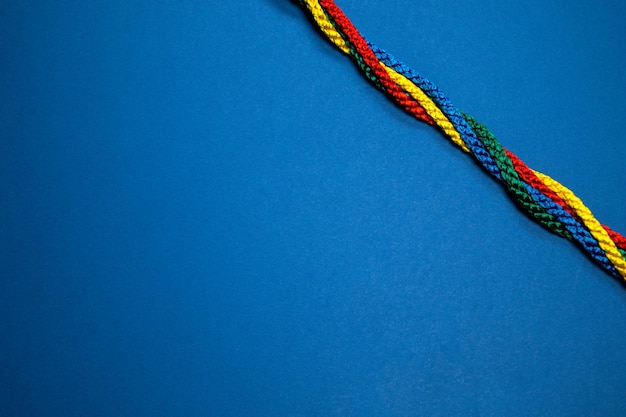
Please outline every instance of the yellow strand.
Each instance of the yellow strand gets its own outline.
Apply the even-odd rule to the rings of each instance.
[[[555,180],[548,176],[537,171],[533,171],[539,178],[571,207],[576,213],[590,232],[596,239],[601,248],[605,251],[607,257],[611,262],[622,277],[626,279],[626,260],[624,260],[615,244],[606,231],[594,216],[590,210],[584,204],[573,192]]]
[[[305,3],[315,21],[324,34],[343,52],[347,54],[351,53],[349,47],[339,32],[335,28],[328,18],[317,0],[305,0]]]
[[[417,86],[413,82],[403,75],[397,72],[380,61],[381,65],[390,76],[392,80],[419,103],[433,120],[453,142],[466,152],[470,152],[457,131],[449,120],[428,96]]]

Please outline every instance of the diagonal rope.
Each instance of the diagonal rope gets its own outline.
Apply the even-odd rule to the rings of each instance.
[[[332,0],[299,0],[300,5],[306,8],[322,33],[338,48],[353,59],[366,78],[404,109],[418,119],[436,126],[456,145],[473,156],[482,167],[503,185],[511,196],[526,213],[549,230],[569,240],[575,241],[595,261],[610,274],[626,282],[626,238],[608,227],[600,224],[586,206],[568,189],[552,178],[529,168],[515,155],[503,147],[485,126],[470,116],[459,111],[436,85],[380,48],[365,39]]]

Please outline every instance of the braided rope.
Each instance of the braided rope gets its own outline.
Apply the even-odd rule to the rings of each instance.
[[[445,136],[464,151],[472,155],[487,172],[504,186],[511,196],[525,212],[548,230],[577,243],[603,270],[626,283],[626,238],[596,220],[592,213],[574,193],[554,179],[528,167],[515,155],[501,145],[487,127],[468,115],[458,110],[436,85],[380,48],[365,39],[352,24],[333,0],[299,0],[300,5],[305,7],[323,34],[339,49],[353,59],[366,78],[404,109],[418,119],[439,128]]]

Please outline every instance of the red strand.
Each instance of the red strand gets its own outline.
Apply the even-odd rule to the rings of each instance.
[[[435,123],[418,102],[407,96],[405,92],[395,84],[380,63],[378,59],[365,40],[341,10],[332,1],[326,0],[319,0],[320,4],[341,30],[347,37],[350,42],[364,61],[372,70],[389,95],[402,107],[418,119],[432,125]]]

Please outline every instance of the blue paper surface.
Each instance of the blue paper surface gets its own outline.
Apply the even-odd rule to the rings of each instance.
[[[573,416],[622,416],[626,414],[624,343],[626,339],[626,290],[568,242],[547,232],[520,212],[502,189],[435,129],[410,118],[364,80],[350,61],[321,37],[296,5],[288,0],[228,1],[156,1],[128,0],[43,2],[6,1],[0,14],[1,93],[0,174],[2,197],[0,224],[0,406],[1,416]],[[459,108],[480,120],[528,164],[571,187],[605,224],[626,233],[626,146],[621,122],[626,111],[626,9],[616,1],[447,2],[396,0],[342,0],[337,3],[367,37],[438,84]]]

